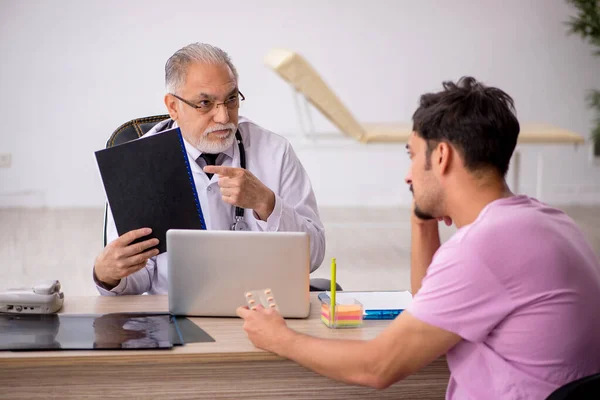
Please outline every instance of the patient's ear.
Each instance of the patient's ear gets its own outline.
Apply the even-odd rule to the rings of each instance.
[[[437,147],[436,150],[432,156],[432,162],[436,165],[440,175],[444,175],[448,173],[450,169],[453,156],[454,156],[454,150],[448,143],[444,142],[440,142]]]
[[[169,94],[165,94],[164,101],[169,114],[171,118],[172,119],[176,121],[178,118],[177,103],[177,99],[173,96]]]

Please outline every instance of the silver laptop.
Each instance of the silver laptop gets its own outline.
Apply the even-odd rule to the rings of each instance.
[[[246,305],[244,294],[249,291],[271,288],[282,316],[292,318],[304,318],[308,316],[310,309],[309,278],[310,268],[309,234],[294,232],[254,232],[232,231],[182,230],[167,230],[168,286],[169,310],[171,314],[189,316],[235,316],[236,307]]]

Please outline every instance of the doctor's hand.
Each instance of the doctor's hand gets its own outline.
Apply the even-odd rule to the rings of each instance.
[[[131,243],[137,239],[148,235],[153,231],[149,228],[142,228],[135,230],[129,231],[107,245],[99,256],[95,259],[94,272],[99,281],[113,287],[117,286],[120,280],[143,268],[146,264],[149,258],[156,256],[160,251],[156,249],[147,250],[159,244],[158,239],[154,238],[133,244]]]
[[[220,188],[223,201],[238,207],[250,209],[254,210],[261,220],[266,221],[273,211],[275,204],[275,197],[274,193],[249,171],[245,169],[222,166],[206,166],[203,170],[207,173],[218,174],[219,178],[218,184]]]
[[[286,323],[282,316],[274,309],[266,309],[259,305],[256,310],[249,310],[248,307],[239,307],[236,311],[237,315],[245,321],[243,327],[251,342],[258,348],[278,354],[278,348],[292,340],[296,334],[294,331],[287,327]]]

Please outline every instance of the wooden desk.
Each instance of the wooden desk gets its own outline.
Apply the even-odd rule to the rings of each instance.
[[[43,398],[79,399],[86,398],[141,398],[212,399],[219,398],[242,399],[329,398],[418,399],[443,399],[450,374],[444,358],[438,359],[419,373],[383,391],[347,385],[318,375],[291,362],[253,347],[242,329],[242,320],[235,318],[193,318],[192,320],[215,339],[215,343],[195,343],[169,350],[9,352],[0,350],[0,398],[20,399]],[[167,312],[167,296],[139,296],[99,297],[67,297],[62,313]],[[372,339],[388,325],[389,321],[366,321],[362,329],[346,330],[330,330],[319,321],[320,308],[316,295],[312,295],[311,314],[307,320],[288,320],[289,326],[301,332],[324,338]]]

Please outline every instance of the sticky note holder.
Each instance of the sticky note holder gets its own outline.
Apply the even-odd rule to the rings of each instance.
[[[321,321],[328,327],[334,329],[341,329],[361,327],[363,322],[363,315],[364,309],[362,304],[354,298],[351,303],[341,304],[336,302],[335,309],[334,318],[332,321],[330,314],[330,302],[321,302]]]

